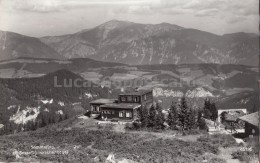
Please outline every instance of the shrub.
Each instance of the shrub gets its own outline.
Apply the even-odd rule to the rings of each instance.
[[[204,132],[201,130],[191,129],[193,130],[189,130],[185,133],[188,135],[199,135]]]
[[[22,133],[25,135],[13,135],[5,139],[6,141],[1,143],[5,145],[1,147],[15,147],[22,151],[29,150],[31,145],[39,145],[43,144],[46,145],[59,146],[63,149],[71,148],[69,155],[55,156],[38,156],[45,161],[54,161],[60,160],[60,162],[83,162],[88,159],[90,163],[96,158],[96,160],[103,160],[99,162],[104,162],[109,152],[113,152],[116,156],[120,156],[122,158],[127,158],[139,162],[163,162],[170,163],[174,160],[176,162],[183,163],[190,162],[201,163],[202,161],[201,155],[207,152],[215,155],[218,151],[218,147],[206,141],[202,142],[188,142],[176,139],[159,139],[150,135],[142,135],[130,133],[120,133],[104,130],[86,130],[82,129],[62,130],[58,131],[54,128],[43,128],[33,132]],[[71,149],[76,145],[80,145],[80,150],[75,150]],[[98,158],[95,156],[101,156]]]
[[[213,145],[215,145],[219,147],[225,147],[238,146],[238,145],[235,140],[231,135],[215,134],[216,135],[200,136],[202,137],[198,138],[198,141],[212,144]]]
[[[210,158],[209,163],[226,163],[226,161],[220,158],[215,158],[217,157],[211,159]]]
[[[250,152],[241,151],[237,151],[233,153],[232,152],[232,157],[235,159],[237,159],[241,161],[249,162],[250,160],[250,154],[251,156]]]
[[[240,148],[239,150],[233,153],[232,154],[233,158],[238,159],[241,161],[249,162],[251,160],[255,158],[257,159],[258,151],[259,148],[258,143],[258,139],[256,138],[254,139],[246,139],[247,141],[247,146],[245,147]]]

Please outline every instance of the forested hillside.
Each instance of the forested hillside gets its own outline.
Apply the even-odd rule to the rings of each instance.
[[[1,96],[0,97],[0,124],[4,124],[4,133],[8,133],[24,129],[25,125],[29,129],[34,128],[38,128],[33,125],[44,126],[50,123],[53,123],[75,115],[81,113],[85,113],[88,108],[89,110],[89,101],[90,101],[96,98],[112,96],[112,92],[108,92],[108,89],[104,87],[102,88],[67,70],[63,69],[46,75],[41,77],[29,78],[0,79]],[[78,86],[74,85],[75,81],[77,81]],[[56,81],[57,86],[54,85]],[[67,85],[71,83],[71,85]]]

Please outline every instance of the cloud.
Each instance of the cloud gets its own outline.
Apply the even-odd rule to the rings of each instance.
[[[235,10],[235,11],[237,14],[247,16],[258,15],[258,10],[254,10],[253,8],[243,8],[239,9]]]
[[[54,12],[65,11],[69,9],[79,8],[86,7],[100,6],[102,7],[105,5],[115,5],[113,6],[122,5],[136,5],[149,4],[149,3],[157,1],[158,0],[151,0],[153,1],[145,0],[22,0],[24,1],[18,0],[0,0],[0,5],[7,9],[12,10],[20,10],[30,12]]]
[[[171,15],[182,14],[190,13],[193,12],[189,9],[175,8],[163,8],[165,9],[161,9],[160,12],[160,13],[167,14],[173,14]]]
[[[114,13],[121,14],[119,13],[135,14],[139,15],[140,13],[140,15],[153,14],[154,12],[151,8],[151,6],[147,5],[132,5],[127,7],[125,6],[121,6],[115,9],[114,8]]]
[[[199,0],[22,0],[1,0],[0,3],[1,8],[12,10],[17,10],[29,12],[38,12],[42,13],[59,12],[63,12],[72,9],[94,7],[102,7],[110,5],[112,10],[116,13],[143,14],[154,14],[158,13],[170,15],[183,14],[191,13],[195,16],[200,17],[212,16],[216,14],[228,12],[240,16],[249,16],[258,14],[258,0]]]
[[[208,16],[212,16],[216,15],[219,11],[219,10],[215,8],[216,9],[209,9],[201,10],[195,13],[195,15],[201,17]]]
[[[249,16],[258,14],[258,0],[246,0],[248,1],[240,0],[163,0],[157,1],[156,0],[149,2],[143,1],[143,4],[131,5],[120,7],[124,9],[117,9],[117,12],[127,13],[134,14],[143,14],[158,13],[170,15],[183,14],[192,14],[198,17],[207,17],[207,16],[211,17],[218,14],[231,14],[241,16]]]
[[[0,4],[3,7],[7,10],[16,10],[34,12],[51,12],[62,11],[64,8],[64,6],[62,5],[60,0],[42,0],[44,1],[36,0],[23,0],[22,2],[19,0],[2,0]]]
[[[240,23],[246,20],[247,20],[247,18],[242,16],[237,16],[233,17],[227,18],[227,23],[232,24]]]
[[[213,9],[218,9],[222,8],[223,5],[229,5],[224,2],[227,0],[190,0],[190,1],[186,3],[186,4],[182,6],[185,8],[187,8],[197,10]]]

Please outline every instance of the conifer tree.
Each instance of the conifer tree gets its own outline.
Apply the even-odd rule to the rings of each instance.
[[[211,103],[211,108],[210,106],[211,110],[211,119],[212,121],[216,121],[218,117],[218,111],[215,103]]]
[[[162,109],[157,103],[156,108],[156,112],[155,123],[155,127],[158,129],[164,129],[164,122],[165,120],[164,115],[162,111]]]
[[[211,113],[211,106],[210,99],[207,98],[204,103],[203,114],[204,114],[204,118],[209,119],[210,119],[212,114]]]
[[[175,129],[178,123],[178,118],[177,105],[176,103],[172,103],[170,108],[168,117],[167,122],[168,120],[168,125],[169,125],[171,129]]]
[[[200,111],[199,109],[198,114],[197,122],[199,129],[203,130],[206,129],[206,125],[204,120],[202,116],[203,111],[201,109]]]
[[[147,127],[149,123],[149,114],[148,109],[149,108],[145,107],[141,109],[140,110],[140,116],[141,126],[143,127]]]
[[[59,120],[58,120],[60,123],[63,119],[62,115],[60,113],[59,116]]]
[[[155,127],[156,125],[156,117],[157,111],[155,106],[153,105],[152,105],[149,112],[149,121],[148,119],[149,123],[148,121],[148,127]]]
[[[186,99],[187,98],[183,97],[181,99],[180,105],[179,120],[182,127],[182,130],[186,130],[189,122],[189,110],[187,104]]]
[[[194,129],[196,126],[196,113],[195,109],[191,108],[189,108],[188,111],[188,117],[189,119],[187,128],[190,129]]]

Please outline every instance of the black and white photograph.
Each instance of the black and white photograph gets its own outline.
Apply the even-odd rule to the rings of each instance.
[[[0,0],[0,163],[259,163],[259,118],[260,96],[259,32],[260,28],[259,13],[259,0]]]

